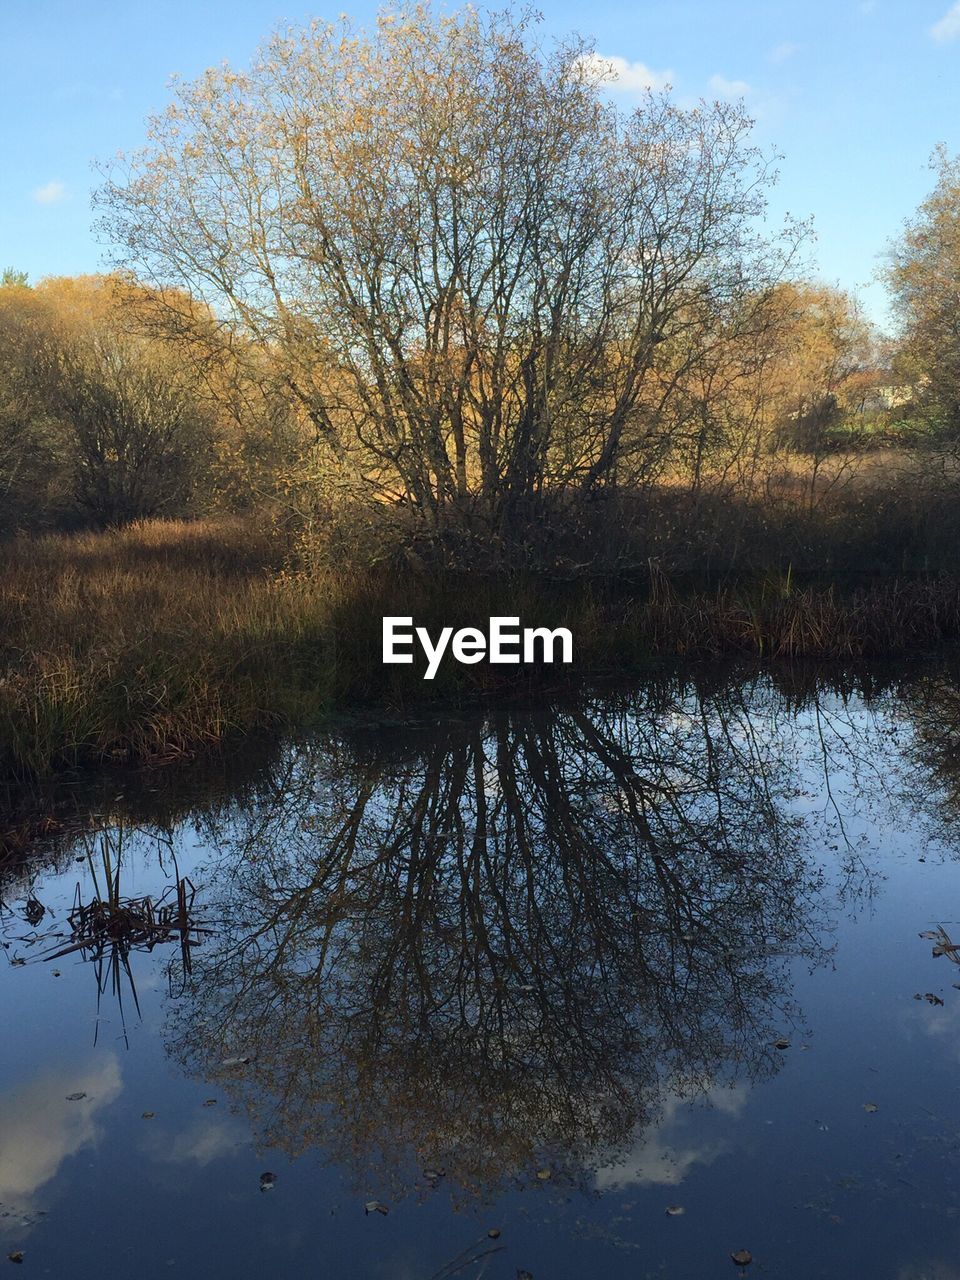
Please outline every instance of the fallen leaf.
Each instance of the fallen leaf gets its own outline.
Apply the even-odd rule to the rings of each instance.
[[[21,1264],[24,1259],[24,1252],[19,1249],[8,1254],[8,1260],[13,1263]]]
[[[669,1205],[666,1209],[666,1214],[669,1216],[682,1216],[685,1212],[685,1207],[678,1205]]]
[[[87,1097],[86,1093],[82,1091],[78,1091],[65,1096],[67,1101],[78,1101]]]
[[[879,1109],[877,1104],[870,1102],[863,1104],[864,1111],[870,1114],[876,1113]]]
[[[785,1050],[791,1047],[789,1040],[782,1038],[775,1040],[774,1045],[772,1046],[780,1050]]]
[[[494,1239],[499,1239],[501,1235],[500,1229],[496,1228],[491,1228],[487,1234],[489,1238]]]
[[[271,1172],[265,1172],[260,1175],[259,1184],[261,1192],[265,1192],[274,1189],[277,1181],[276,1175]]]
[[[211,1098],[205,1100],[202,1105],[208,1108],[217,1105],[217,1098]]]
[[[386,1216],[389,1211],[388,1207],[377,1200],[371,1200],[365,1203],[365,1214],[378,1213]]]
[[[730,1255],[731,1260],[738,1266],[745,1267],[751,1264],[753,1260],[752,1254],[746,1248],[735,1252]]]
[[[151,1119],[155,1118],[155,1113],[152,1111],[143,1111],[141,1118],[144,1119]]]
[[[543,1181],[549,1181],[552,1177],[552,1171],[548,1168],[544,1168],[536,1172],[537,1179]]]

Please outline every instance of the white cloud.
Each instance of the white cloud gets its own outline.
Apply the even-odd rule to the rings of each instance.
[[[665,89],[673,84],[674,74],[671,70],[655,71],[639,61],[631,62],[622,57],[590,53],[581,60],[581,65],[589,78],[603,81],[611,87],[624,92],[636,92]]]
[[[944,43],[960,37],[960,0],[959,0],[928,30],[931,37],[938,43]]]
[[[767,57],[769,62],[775,64],[779,64],[784,62],[800,51],[801,46],[793,42],[786,41],[777,45],[768,53]]]
[[[718,98],[732,98],[745,97],[751,93],[751,86],[743,80],[731,80],[719,74],[714,74],[709,81],[709,88]]]
[[[180,1134],[170,1135],[154,1130],[148,1136],[147,1151],[156,1159],[174,1163],[193,1163],[201,1167],[236,1150],[243,1140],[243,1127],[229,1118],[215,1120],[199,1119]]]
[[[53,180],[34,190],[32,194],[33,200],[40,204],[53,204],[58,203],[66,197],[66,188],[60,180]]]
[[[596,1169],[595,1184],[599,1191],[629,1185],[678,1187],[694,1166],[710,1164],[729,1150],[729,1143],[723,1138],[704,1141],[701,1135],[696,1142],[683,1142],[682,1135],[683,1128],[694,1123],[701,1134],[710,1113],[703,1110],[704,1104],[715,1113],[730,1118],[738,1117],[747,1100],[747,1091],[740,1087],[715,1086],[707,1091],[698,1104],[676,1095],[670,1095],[665,1099],[659,1124],[637,1133],[633,1148],[615,1163]]]
[[[52,1179],[65,1159],[95,1142],[99,1132],[95,1115],[114,1101],[121,1091],[121,1078],[118,1061],[112,1055],[84,1073],[61,1071],[32,1081],[0,1097],[0,1200],[25,1206],[36,1191]],[[73,1091],[85,1096],[69,1102],[67,1097]]]

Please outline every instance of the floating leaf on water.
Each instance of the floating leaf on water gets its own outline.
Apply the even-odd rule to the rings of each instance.
[[[18,967],[26,965],[26,960],[21,957],[14,957],[10,962],[12,966]]]
[[[378,1213],[386,1216],[389,1211],[388,1207],[376,1199],[366,1202],[365,1207],[365,1214]]]
[[[935,994],[930,992],[925,992],[922,998],[932,1005],[938,1005],[942,1006],[944,1003],[943,999],[939,997]]]
[[[533,1280],[533,1276],[532,1273],[526,1270],[518,1269],[516,1273],[516,1280]]]
[[[271,1172],[265,1172],[260,1175],[259,1183],[261,1192],[268,1191],[274,1189],[277,1181],[277,1176]]]
[[[784,1038],[779,1038],[774,1042],[773,1047],[780,1050],[785,1050],[790,1048],[790,1041]]]
[[[87,1097],[86,1092],[80,1091],[66,1095],[66,1101],[78,1101]]]
[[[431,1182],[439,1181],[444,1175],[442,1171],[438,1171],[432,1168],[424,1169],[423,1175],[425,1179]]]
[[[876,1113],[879,1110],[878,1105],[872,1102],[867,1103],[863,1104],[864,1111],[870,1114]]]
[[[224,1059],[221,1064],[224,1067],[232,1067],[249,1064],[251,1060],[249,1056],[237,1056]]]
[[[548,1168],[544,1168],[537,1171],[536,1176],[538,1180],[547,1181],[552,1178],[552,1171]]]
[[[752,1254],[747,1249],[742,1249],[730,1254],[731,1259],[738,1267],[745,1267],[751,1264],[753,1260]]]
[[[487,1233],[488,1237],[495,1240],[500,1238],[501,1234],[500,1229],[496,1228],[491,1228]]]
[[[13,1263],[20,1264],[24,1261],[24,1252],[21,1250],[17,1250],[8,1254],[8,1260]]]
[[[155,1118],[155,1113],[152,1111],[143,1111],[141,1118],[144,1119],[151,1119]]]
[[[215,1098],[208,1098],[203,1102],[202,1106],[208,1108],[217,1105],[218,1100]]]
[[[685,1208],[680,1205],[669,1205],[666,1209],[666,1214],[669,1216],[682,1216],[685,1212]]]
[[[61,975],[61,971],[55,968],[52,972],[52,977],[59,978]]]

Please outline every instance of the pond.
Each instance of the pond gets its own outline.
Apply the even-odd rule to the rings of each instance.
[[[257,747],[208,774],[201,766],[81,780],[28,811],[8,806],[22,847],[0,870],[0,1252],[37,1276],[369,1277],[395,1280],[813,1276],[948,1280],[960,1275],[960,688],[955,671],[925,668],[906,673],[690,672],[572,701],[388,729],[371,726]]]

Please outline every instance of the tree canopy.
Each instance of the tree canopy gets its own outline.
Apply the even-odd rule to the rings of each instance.
[[[441,14],[421,5],[382,14],[373,33],[319,22],[278,32],[262,47],[249,72],[218,68],[176,88],[174,102],[151,123],[148,146],[109,174],[99,194],[102,231],[122,247],[121,262],[157,290],[181,289],[204,299],[218,316],[270,352],[291,398],[309,419],[340,475],[362,492],[406,500],[438,527],[457,508],[509,518],[547,487],[586,492],[651,476],[670,449],[670,399],[700,356],[696,335],[706,314],[727,316],[727,326],[755,322],[749,303],[780,277],[796,243],[792,236],[773,244],[756,233],[773,170],[753,144],[742,103],[680,107],[666,94],[651,94],[626,114],[604,95],[604,67],[588,43],[572,39],[545,50],[528,12]]]
[[[0,491],[6,499],[3,515],[9,523],[38,508],[66,520],[110,524],[145,516],[182,513],[189,501],[210,440],[211,414],[194,371],[168,343],[150,335],[144,324],[145,291],[117,277],[48,278],[33,289],[16,280],[0,288]]]
[[[903,380],[915,384],[918,398],[941,427],[954,434],[960,432],[960,157],[953,157],[941,146],[934,154],[931,165],[937,177],[934,189],[907,223],[898,241],[892,246],[887,276],[901,330],[902,345],[899,366]]]

